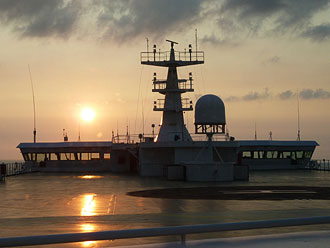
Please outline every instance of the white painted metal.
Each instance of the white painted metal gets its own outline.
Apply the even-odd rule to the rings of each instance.
[[[195,106],[195,124],[226,124],[225,111],[225,106],[223,102],[218,96],[210,94],[207,94],[198,99]]]

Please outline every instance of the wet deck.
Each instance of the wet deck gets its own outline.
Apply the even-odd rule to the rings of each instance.
[[[163,188],[177,188],[235,186],[298,186],[329,187],[330,173],[322,171],[278,171],[276,172],[251,172],[250,182],[210,183],[197,183],[173,182],[158,178],[140,178],[142,177],[116,174],[89,175],[85,174],[64,173],[38,173],[26,174],[7,178],[5,183],[0,183],[0,194],[2,198],[0,202],[0,227],[2,237],[97,231],[182,225],[216,223],[315,216],[330,215],[330,201],[309,199],[272,201],[268,200],[226,200],[172,199],[134,197],[127,195],[127,192]],[[213,234],[191,235],[186,239],[193,240],[207,238],[218,238],[246,236],[260,234],[271,234],[287,232],[318,230],[329,230],[329,225],[281,228],[244,231],[226,232]],[[92,242],[59,245],[55,247],[104,247],[116,245],[131,245],[151,243],[160,243],[176,241],[179,237],[160,237],[156,238]]]

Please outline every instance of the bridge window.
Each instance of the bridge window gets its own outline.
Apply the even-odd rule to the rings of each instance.
[[[90,155],[91,159],[92,160],[96,160],[100,159],[100,154],[98,153],[91,153],[91,157]]]
[[[29,153],[23,153],[23,157],[25,161],[29,161],[31,156]]]
[[[34,161],[36,160],[36,153],[32,153],[31,156],[31,160]]]
[[[57,154],[53,153],[50,153],[50,160],[58,160],[58,158]]]
[[[296,158],[298,159],[302,159],[303,157],[303,151],[296,151]]]
[[[254,159],[258,159],[259,157],[259,152],[258,151],[254,151],[253,153],[253,157]]]
[[[75,160],[74,153],[60,153],[60,160]]]
[[[81,160],[89,160],[89,153],[81,153]]]
[[[259,153],[259,158],[261,159],[265,158],[264,153],[266,152],[262,151],[257,152]]]
[[[311,158],[312,154],[312,151],[305,151],[305,158],[309,158],[307,159]]]
[[[242,158],[252,158],[252,156],[251,151],[243,151],[242,156]]]
[[[291,152],[283,152],[283,157],[284,159],[291,158]]]
[[[105,160],[109,160],[110,158],[110,153],[104,153],[104,158]]]
[[[272,159],[273,157],[272,151],[267,151],[266,154],[266,158],[268,159]]]
[[[41,154],[40,153],[36,154],[36,160],[37,162],[44,161],[45,161],[45,154]]]

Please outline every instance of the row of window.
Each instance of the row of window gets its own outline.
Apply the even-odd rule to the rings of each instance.
[[[99,159],[109,160],[110,158],[110,153],[81,153],[77,152],[75,153],[23,153],[24,160],[27,161],[35,161],[39,162],[48,160],[55,161],[62,160],[60,161],[69,160],[101,160]]]
[[[310,159],[312,155],[312,151],[243,151],[242,154],[242,158],[251,159],[301,159],[305,158]]]

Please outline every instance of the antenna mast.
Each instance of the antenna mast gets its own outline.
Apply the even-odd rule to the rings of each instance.
[[[297,137],[297,141],[300,141],[301,140],[300,133],[300,115],[299,100],[299,95],[297,90],[297,116],[298,114],[297,118],[298,130]]]
[[[29,72],[30,80],[32,92],[33,102],[33,109],[34,119],[33,123],[34,121],[33,127],[34,125],[33,134],[33,142],[36,143],[36,132],[37,134],[36,129],[36,113],[35,100],[34,89],[33,85],[32,76],[29,64],[28,63],[28,68]]]
[[[148,60],[149,62],[149,40],[146,36],[147,48],[147,52]]]
[[[255,134],[254,137],[256,141],[257,139],[257,134],[256,121],[255,124]]]
[[[196,62],[197,60],[197,50],[198,52],[197,45],[197,27],[195,30],[195,36],[196,50]]]
[[[141,55],[141,64],[168,68],[166,79],[157,79],[156,74],[154,74],[152,92],[157,92],[166,97],[154,101],[154,111],[162,111],[163,115],[158,134],[154,142],[183,141],[193,141],[184,123],[183,112],[193,110],[192,103],[188,98],[182,98],[182,94],[193,91],[191,74],[188,79],[182,79],[178,78],[178,73],[177,68],[187,66],[202,64],[204,63],[204,52],[196,52],[196,59],[193,55],[192,45],[189,43],[189,52],[177,51],[174,50],[174,46],[179,43],[172,40],[165,40],[170,43],[170,51],[158,51],[156,45],[153,45],[152,51],[142,52]],[[144,105],[142,100],[143,106],[142,104],[143,133],[144,131],[144,118],[145,118],[143,109]]]

